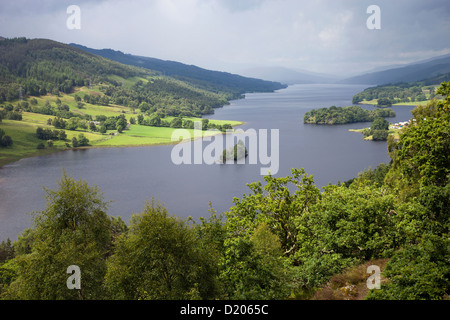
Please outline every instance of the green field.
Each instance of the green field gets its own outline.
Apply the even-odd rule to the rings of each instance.
[[[401,130],[402,129],[388,129],[389,135],[392,135],[394,139],[398,140],[400,136]],[[347,131],[354,132],[355,132],[363,134],[364,130],[368,128],[364,128],[362,129],[350,129]],[[371,136],[364,137],[363,140],[370,141],[374,140],[372,139],[374,138],[370,135]]]
[[[172,135],[175,129],[164,127],[152,127],[140,125],[131,125],[129,129],[120,134],[114,136],[110,136],[105,140],[93,143],[96,146],[114,146],[118,147],[123,146],[141,146],[150,145],[169,144],[178,143],[173,141],[172,140]],[[211,120],[212,123],[219,124],[229,123],[235,126],[242,123],[235,121]],[[203,131],[203,136],[209,136],[221,133],[218,131],[215,132],[211,131]],[[194,129],[182,129],[189,133],[192,138],[194,138]],[[190,118],[192,120],[200,121],[200,119]]]
[[[55,129],[54,128],[46,125],[46,120],[50,117],[42,115],[27,113],[23,113],[23,121],[4,120],[0,123],[0,127],[5,131],[7,135],[11,136],[13,140],[13,145],[10,147],[6,147],[0,148],[0,166],[16,161],[22,158],[50,153],[67,149],[65,141],[61,141],[55,140],[52,148],[48,148],[38,150],[36,146],[40,143],[47,145],[46,141],[41,140],[36,137],[36,127],[49,128]],[[67,142],[70,142],[73,137],[77,137],[81,132],[94,144],[104,138],[102,134],[87,132],[65,130],[67,135]]]
[[[425,105],[431,101],[432,100],[426,100],[424,101],[406,102],[392,104],[392,106],[403,106],[401,105],[408,106],[420,106]],[[362,101],[357,104],[361,104],[372,105],[377,106],[378,102],[378,99],[372,99],[374,100],[366,101]]]
[[[115,147],[146,146],[177,143],[172,141],[172,133],[177,129],[165,127],[154,127],[138,125],[130,125],[128,129],[120,133],[110,130],[104,134],[87,130],[79,130],[73,131],[65,129],[67,136],[65,141],[54,140],[53,146],[49,147],[46,141],[41,140],[36,137],[36,129],[40,127],[55,130],[53,126],[47,125],[47,120],[55,116],[26,112],[22,112],[22,121],[3,119],[0,126],[13,140],[13,146],[0,148],[0,166],[16,161],[22,158],[50,153],[69,149],[73,138],[82,133],[90,140],[88,148],[103,147]],[[124,114],[128,122],[131,117],[136,118],[139,110],[134,111],[130,108],[116,105],[102,106],[85,103],[82,109],[78,108],[74,96],[89,93],[102,94],[97,86],[92,88],[83,87],[78,89],[73,93],[59,96],[49,95],[42,97],[35,97],[38,106],[44,106],[48,100],[53,106],[59,97],[61,104],[69,105],[70,111],[83,115],[91,115],[94,120],[96,115],[115,116]],[[234,126],[242,125],[242,121],[208,120],[212,123],[219,125],[228,124]],[[45,149],[37,149],[37,144],[44,143]],[[208,131],[203,131],[203,135],[219,134]],[[201,121],[201,118],[184,118],[194,121]],[[174,117],[165,117],[164,121],[171,121]],[[11,103],[15,108],[18,104],[19,100]],[[193,138],[194,130],[187,130]],[[32,97],[26,101],[30,103]],[[0,104],[0,108],[6,106]]]

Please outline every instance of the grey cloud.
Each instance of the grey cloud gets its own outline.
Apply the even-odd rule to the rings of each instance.
[[[232,12],[246,11],[249,10],[259,7],[260,5],[266,1],[267,0],[223,0],[219,2],[222,6],[228,9]]]
[[[410,62],[450,52],[450,2],[446,0],[398,0],[394,1],[382,0],[189,0],[133,0],[83,1],[63,0],[33,1],[0,1],[0,35],[9,36],[45,37],[66,43],[75,42],[96,48],[111,48],[135,54],[179,61],[219,70],[237,71],[241,68],[259,66],[275,66],[329,73],[341,73],[367,70],[378,66]],[[80,5],[82,12],[82,30],[71,31],[64,27],[66,17],[65,8],[71,4]],[[381,7],[381,30],[368,30],[366,26],[367,15],[366,10],[372,3]]]

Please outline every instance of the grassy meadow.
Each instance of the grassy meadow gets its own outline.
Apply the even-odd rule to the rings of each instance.
[[[130,125],[128,129],[119,134],[116,130],[109,130],[103,134],[86,130],[65,130],[67,137],[66,141],[54,140],[52,148],[48,146],[47,142],[36,137],[36,131],[38,127],[55,130],[57,128],[47,124],[49,118],[53,119],[55,116],[41,114],[29,112],[22,112],[22,121],[3,119],[0,123],[0,128],[13,139],[13,146],[0,148],[0,166],[16,161],[22,158],[50,153],[71,148],[72,137],[78,137],[79,134],[84,134],[89,141],[89,146],[86,148],[101,147],[147,146],[176,143],[171,140],[175,128],[145,126],[136,124]],[[71,112],[82,115],[90,115],[95,120],[96,115],[115,116],[124,115],[128,122],[133,118],[137,118],[140,110],[117,105],[104,106],[85,103],[81,109],[77,107],[76,95],[82,96],[86,93],[103,96],[98,85],[91,88],[85,87],[78,88],[72,94],[63,94],[59,96],[51,95],[30,98],[26,100],[29,104],[31,99],[36,99],[38,106],[44,106],[48,101],[53,107],[58,99],[68,106]],[[209,119],[210,123],[222,125],[227,123],[234,127],[243,123],[238,121],[214,120]],[[7,104],[12,104],[15,108],[21,101],[14,101],[9,103],[0,104],[0,109]],[[37,149],[37,144],[44,143],[45,149]],[[201,121],[201,118],[183,118],[193,121]],[[204,131],[202,135],[212,135],[212,132]],[[163,119],[170,122],[173,118],[168,116]],[[195,130],[188,130],[192,137]]]
[[[425,105],[431,101],[432,100],[423,100],[425,101],[406,102],[404,102],[392,104],[392,106],[421,106]],[[374,99],[369,101],[365,100],[358,103],[359,104],[372,105],[377,106],[378,102],[378,99]]]

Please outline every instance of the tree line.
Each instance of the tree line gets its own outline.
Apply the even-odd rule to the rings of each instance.
[[[176,79],[186,82],[197,88],[200,88],[210,92],[221,92],[227,100],[233,100],[243,98],[244,93],[255,92],[270,92],[287,87],[280,83],[244,77],[230,73],[207,70],[194,66],[172,61],[166,61],[153,58],[148,58],[127,54],[109,49],[97,50],[77,45],[72,45],[84,50],[124,64],[137,66],[153,70],[170,77]]]
[[[179,128],[190,129],[196,129],[195,124],[193,120],[184,118],[179,116],[174,118],[170,120],[165,120],[165,114],[156,113],[149,117],[145,117],[141,114],[136,117],[137,124],[146,126],[161,127]],[[210,122],[208,118],[204,118],[198,121],[201,122],[201,126],[197,129],[203,130],[214,129],[224,132],[228,130],[232,130],[231,124],[226,123],[222,125]]]
[[[375,141],[386,141],[389,135],[389,129],[390,123],[385,119],[381,117],[376,117],[372,123],[371,122],[370,128],[367,128],[363,129],[363,133],[364,137],[367,137],[372,136],[372,140]]]
[[[342,124],[360,122],[369,122],[373,121],[378,117],[395,117],[395,112],[391,109],[382,109],[366,110],[359,106],[340,107],[332,106],[328,108],[312,109],[304,114],[304,123],[311,124],[326,124],[330,125],[337,124]]]

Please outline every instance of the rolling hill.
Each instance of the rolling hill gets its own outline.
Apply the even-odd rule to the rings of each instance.
[[[292,84],[318,84],[333,83],[337,81],[337,77],[331,75],[315,73],[304,70],[295,70],[287,68],[281,67],[262,67],[258,68],[253,68],[242,71],[242,74],[262,79],[284,83],[291,85]]]
[[[183,111],[185,116],[197,116],[214,113],[213,108],[224,106],[232,99],[241,98],[244,92],[264,92],[277,90],[286,87],[280,83],[248,78],[223,72],[218,72],[185,65],[181,63],[127,55],[117,51],[109,50],[94,51],[97,53],[102,53],[106,58],[90,52],[84,47],[69,45],[46,39],[13,38],[0,40],[0,102],[11,101],[24,96],[40,96],[49,93],[58,94],[58,92],[69,93],[78,87],[102,84],[102,91],[112,103],[128,107],[137,108],[144,102],[154,109],[171,109],[170,113]]]
[[[144,102],[156,108],[169,108],[186,109],[190,112],[199,115],[213,112],[212,108],[222,106],[228,103],[226,93],[217,93],[198,88],[180,80],[161,76],[155,71],[126,65],[98,56],[59,42],[45,39],[35,39],[15,38],[0,41],[0,102],[13,100],[29,96],[40,96],[48,94],[71,93],[75,88],[85,86],[101,85],[102,92],[110,103],[130,107],[138,108],[140,104]]]
[[[443,82],[450,81],[450,72],[426,79],[420,81],[406,82],[391,84],[380,85],[373,87],[366,88],[364,91],[360,92],[353,96],[352,103],[355,104],[361,103],[374,104],[378,106],[390,106],[393,104],[412,104],[416,105],[425,103],[431,99],[436,98],[443,98],[436,94],[436,88]]]
[[[76,44],[70,44],[71,46],[102,57],[128,65],[141,67],[158,72],[166,76],[181,80],[205,90],[211,91],[216,93],[223,92],[227,93],[229,99],[233,99],[240,98],[242,94],[253,92],[269,92],[287,87],[286,85],[276,82],[246,77],[225,72],[215,71],[204,69],[197,66],[184,64],[179,62],[163,60],[159,59],[128,54],[110,49],[94,49]]]
[[[352,77],[339,81],[339,83],[348,84],[360,84],[381,85],[391,83],[410,82],[419,81],[430,78],[437,77],[443,74],[450,72],[450,54],[438,57],[409,64],[405,66],[381,71],[368,73]]]

